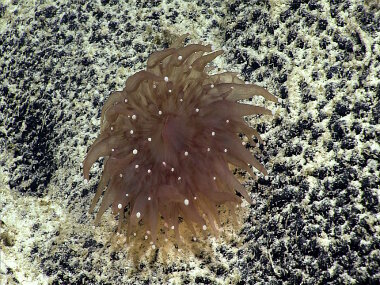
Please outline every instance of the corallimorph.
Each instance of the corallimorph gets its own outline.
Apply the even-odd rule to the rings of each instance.
[[[83,163],[84,178],[89,180],[89,169],[99,157],[104,157],[104,170],[90,209],[91,213],[105,190],[96,218],[96,224],[108,207],[112,206],[113,213],[119,214],[119,231],[124,223],[128,225],[127,234],[132,234],[137,226],[142,227],[149,235],[153,248],[157,241],[158,229],[162,226],[167,231],[174,230],[178,242],[180,242],[179,224],[182,220],[195,236],[197,230],[205,230],[209,228],[216,234],[216,223],[219,224],[218,208],[219,204],[225,204],[233,214],[240,199],[236,194],[235,190],[251,203],[251,198],[245,189],[231,172],[228,165],[232,165],[248,172],[252,177],[256,177],[251,168],[255,168],[266,175],[266,170],[244,146],[238,134],[244,134],[250,139],[253,135],[262,143],[259,133],[247,125],[242,117],[254,114],[272,114],[269,110],[262,107],[237,102],[258,95],[277,103],[277,98],[263,88],[253,84],[246,84],[232,72],[209,75],[205,70],[206,65],[222,53],[222,51],[212,51],[211,45],[191,44],[183,47],[183,35],[170,48],[152,53],[148,58],[146,70],[140,71],[129,77],[123,90],[114,92],[109,97],[102,109],[100,134],[91,147]]]

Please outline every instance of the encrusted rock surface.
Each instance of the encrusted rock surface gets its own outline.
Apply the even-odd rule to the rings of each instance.
[[[379,168],[380,114],[380,14],[377,0],[357,1],[170,1],[130,1],[123,3],[116,1],[29,1],[1,1],[0,10],[0,284],[134,284],[380,284]],[[249,207],[245,202],[240,213],[241,225],[226,226],[221,238],[202,238],[177,250],[169,240],[167,247],[153,250],[146,246],[143,240],[126,241],[123,235],[115,235],[116,219],[107,211],[99,227],[93,227],[93,216],[87,213],[100,176],[101,161],[92,170],[93,177],[88,184],[84,183],[80,164],[98,132],[101,107],[111,92],[122,88],[128,76],[145,67],[147,57],[151,52],[166,47],[173,38],[187,32],[192,42],[211,43],[226,52],[216,60],[216,66],[240,73],[243,79],[262,86],[281,99],[281,103],[268,106],[274,111],[274,118],[253,118],[252,123],[262,135],[266,143],[258,157],[269,171],[269,177],[246,185],[256,205]]]

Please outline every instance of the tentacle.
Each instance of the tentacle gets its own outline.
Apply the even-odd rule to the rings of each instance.
[[[224,53],[222,52],[224,51],[220,50],[208,54],[199,58],[192,63],[192,66],[195,70],[202,71],[207,64],[213,60],[218,56]]]
[[[159,51],[153,52],[149,57],[147,63],[147,69],[152,68],[157,65],[164,59],[176,52],[176,49],[172,48],[168,48],[170,49],[166,49]]]
[[[206,46],[198,44],[189,44],[191,45],[187,45],[187,46],[177,50],[178,55],[182,57],[178,62],[185,62],[188,58],[188,57],[196,52],[200,52],[201,51],[206,52],[210,52],[211,50],[211,46]]]
[[[89,171],[94,162],[100,157],[105,157],[110,155],[112,151],[112,148],[114,148],[118,145],[123,143],[125,140],[124,136],[121,135],[117,136],[107,137],[92,146],[89,151],[84,161],[83,162],[83,170],[84,178],[88,180],[89,180]]]
[[[142,81],[147,80],[158,81],[162,81],[165,79],[152,73],[148,71],[142,70],[129,77],[127,80],[124,89],[122,90],[127,92],[131,92],[135,91],[138,88]]]
[[[184,43],[184,41],[190,34],[188,33],[186,33],[180,36],[174,41],[173,42],[170,46],[170,48],[177,48],[177,49],[181,47],[183,47]]]
[[[123,102],[127,95],[127,93],[122,91],[116,91],[112,93],[106,101],[102,109],[101,118],[101,124],[103,124],[105,112],[116,103],[120,103]]]

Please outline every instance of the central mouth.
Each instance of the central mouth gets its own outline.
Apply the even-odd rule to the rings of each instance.
[[[164,142],[172,146],[175,150],[180,151],[184,148],[188,139],[189,130],[184,118],[177,115],[168,115],[165,119],[161,135]]]

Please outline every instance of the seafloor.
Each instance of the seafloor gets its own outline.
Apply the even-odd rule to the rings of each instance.
[[[0,8],[0,284],[7,284],[380,284],[379,168],[380,114],[380,6],[377,0],[286,1],[282,0],[242,1],[35,1],[1,0]],[[244,80],[259,84],[281,99],[280,103],[266,105],[275,112],[273,118],[252,118],[251,123],[260,131],[266,143],[258,157],[269,171],[269,178],[245,184],[255,202],[251,207],[245,202],[239,212],[240,225],[226,224],[219,239],[209,236],[176,249],[171,240],[166,246],[153,250],[146,246],[144,240],[127,241],[124,235],[115,235],[116,219],[107,211],[99,227],[94,227],[94,217],[88,210],[100,176],[99,162],[92,169],[92,178],[88,184],[83,182],[81,165],[88,148],[98,135],[101,106],[112,91],[122,88],[128,76],[145,67],[147,56],[152,52],[168,46],[172,39],[187,32],[192,42],[210,43],[226,52],[214,62],[221,70],[237,71]]]

